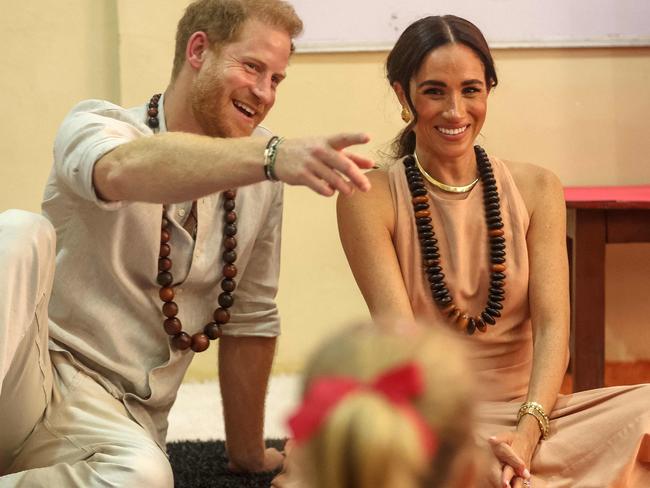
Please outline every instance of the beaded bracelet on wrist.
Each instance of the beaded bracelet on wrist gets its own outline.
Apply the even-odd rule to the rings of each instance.
[[[173,347],[180,350],[191,348],[193,352],[202,352],[208,348],[211,340],[218,339],[222,334],[222,326],[230,321],[229,309],[234,303],[233,293],[236,287],[237,266],[235,266],[237,241],[235,236],[237,232],[235,206],[236,190],[231,189],[223,192],[223,208],[224,212],[223,223],[223,242],[224,250],[222,254],[223,264],[221,286],[222,291],[219,295],[217,300],[219,305],[213,312],[213,320],[205,325],[201,331],[196,333],[191,336],[183,331],[182,323],[178,317],[179,307],[174,301],[175,293],[173,282],[171,252],[171,235],[172,227],[166,213],[168,208],[163,204],[157,282],[161,286],[159,296],[163,303],[162,310],[164,317],[163,328],[170,338]],[[148,126],[155,131],[159,128],[158,105],[161,94],[156,94],[150,100],[147,113],[148,117],[147,122]]]
[[[424,270],[430,289],[432,298],[443,314],[447,315],[456,326],[470,335],[476,331],[485,332],[488,325],[495,325],[501,314],[505,297],[506,246],[500,209],[500,200],[495,178],[490,161],[485,151],[478,145],[474,146],[479,176],[482,182],[485,214],[490,250],[490,279],[487,303],[484,309],[476,315],[472,315],[461,309],[455,304],[451,293],[446,284],[430,212],[430,206],[427,189],[414,157],[410,155],[403,159],[409,189],[411,194],[415,221],[421,248]]]

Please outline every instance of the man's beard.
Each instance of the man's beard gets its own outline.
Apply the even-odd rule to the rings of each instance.
[[[213,79],[211,81],[207,76],[196,79],[193,86],[190,99],[192,112],[195,119],[206,135],[213,137],[231,137],[230,131],[224,116],[221,112],[218,105],[222,98],[223,92],[223,87],[221,82]]]

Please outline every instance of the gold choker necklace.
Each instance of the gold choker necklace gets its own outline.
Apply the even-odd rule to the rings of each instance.
[[[420,163],[416,153],[414,151],[413,155],[417,166],[422,175],[433,185],[443,191],[450,193],[465,193],[470,191],[478,183],[479,179],[478,177],[473,181],[466,185],[460,186],[456,186],[448,185],[439,181],[434,178],[424,169]]]

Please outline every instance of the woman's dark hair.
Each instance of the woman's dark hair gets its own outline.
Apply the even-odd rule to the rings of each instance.
[[[452,15],[444,16],[431,16],[420,19],[406,28],[389,54],[386,63],[386,71],[388,80],[392,87],[395,82],[399,82],[405,93],[406,99],[413,116],[412,120],[394,141],[394,155],[399,158],[414,152],[415,148],[415,135],[413,128],[418,116],[411,101],[409,82],[419,69],[428,53],[444,45],[454,43],[462,44],[472,49],[483,63],[486,83],[488,88],[496,87],[498,82],[493,59],[486,41],[480,30],[472,23],[462,18]]]

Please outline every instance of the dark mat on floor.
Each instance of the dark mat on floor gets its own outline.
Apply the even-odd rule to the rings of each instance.
[[[243,475],[230,473],[227,469],[227,461],[225,453],[225,445],[223,441],[208,441],[204,442],[193,441],[168,443],[167,448],[175,479],[175,488],[233,488],[237,487],[246,488],[268,488],[272,479],[277,473],[267,473]],[[267,446],[282,450],[285,440],[267,440]]]

